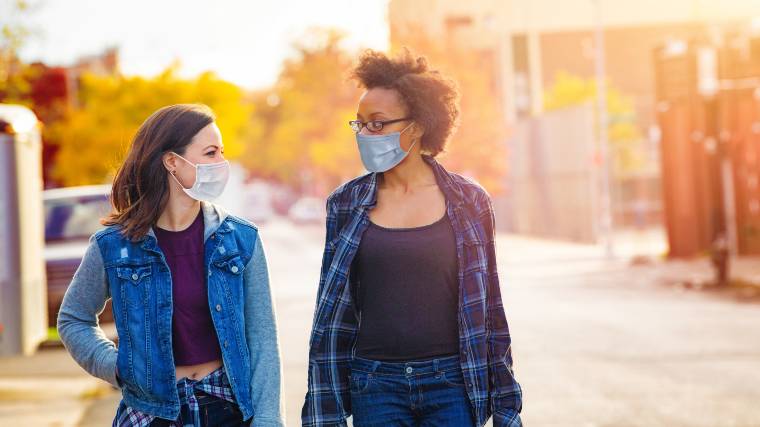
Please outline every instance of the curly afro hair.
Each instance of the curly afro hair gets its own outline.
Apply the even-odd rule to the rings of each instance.
[[[422,151],[434,156],[444,151],[448,140],[457,127],[459,114],[459,93],[456,83],[436,70],[430,69],[426,57],[413,55],[407,48],[399,55],[392,58],[381,52],[373,50],[364,50],[351,76],[358,81],[360,86],[369,89],[380,87],[397,91],[406,105],[410,116],[425,130],[421,141]]]

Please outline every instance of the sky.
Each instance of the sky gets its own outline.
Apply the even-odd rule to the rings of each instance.
[[[183,0],[136,0],[124,1],[102,0],[29,0],[33,5],[32,10],[22,15],[5,14],[0,22],[15,19],[26,24],[33,33],[19,53],[24,61],[42,61],[50,65],[70,65],[82,56],[101,53],[105,48],[114,46],[120,49],[121,70],[126,74],[155,75],[176,60],[180,62],[182,75],[191,76],[207,70],[214,71],[221,77],[248,89],[267,87],[275,81],[283,60],[293,56],[292,43],[304,35],[309,28],[318,27],[338,28],[347,34],[346,47],[352,49],[362,47],[384,49],[388,46],[387,0],[288,0],[266,1],[219,0],[215,1]],[[0,0],[0,11],[7,11],[11,0]]]

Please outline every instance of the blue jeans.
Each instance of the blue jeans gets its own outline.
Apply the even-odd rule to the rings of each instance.
[[[249,422],[243,422],[243,416],[236,403],[229,402],[223,399],[200,392],[196,394],[200,410],[200,422],[202,427],[241,427],[250,425]],[[190,410],[187,404],[182,404],[179,421],[182,425],[193,418],[188,414]],[[174,422],[162,419],[156,419],[149,426],[154,427],[175,426]]]
[[[416,362],[385,362],[354,358],[351,363],[350,389],[354,427],[426,426],[437,427],[445,426],[460,427],[475,426],[473,413],[466,390],[458,356]]]

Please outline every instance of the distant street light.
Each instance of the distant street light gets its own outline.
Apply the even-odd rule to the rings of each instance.
[[[597,89],[598,127],[598,148],[601,162],[600,173],[600,204],[598,213],[600,217],[600,233],[604,242],[605,256],[609,259],[614,258],[613,220],[612,209],[610,174],[611,174],[607,129],[608,125],[605,54],[605,45],[603,19],[601,6],[602,0],[593,0],[595,12],[595,64]]]

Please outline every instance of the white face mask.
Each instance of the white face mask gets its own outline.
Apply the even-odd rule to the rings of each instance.
[[[196,168],[196,175],[194,185],[190,188],[185,188],[173,173],[169,173],[177,182],[187,195],[194,199],[201,201],[211,201],[219,197],[223,192],[229,177],[229,162],[225,160],[221,162],[208,164],[194,164],[178,154],[172,153]]]

